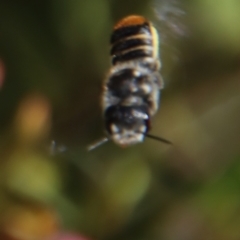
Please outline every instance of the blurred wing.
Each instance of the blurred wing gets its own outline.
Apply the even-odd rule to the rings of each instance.
[[[154,0],[154,9],[156,16],[159,20],[158,24],[161,36],[161,40],[165,43],[165,39],[171,37],[176,38],[183,37],[187,36],[187,30],[185,25],[184,22],[185,13],[184,6],[183,2],[179,0]]]

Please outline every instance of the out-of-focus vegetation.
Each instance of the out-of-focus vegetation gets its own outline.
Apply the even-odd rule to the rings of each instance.
[[[96,0],[75,1],[51,0],[34,1],[0,0],[0,7],[0,228],[1,240],[81,239],[83,235],[90,239],[101,239],[130,240],[134,239],[195,240],[240,240],[240,0],[234,0],[151,1],[143,0],[116,0],[112,1]],[[120,18],[133,13],[141,14],[152,20],[160,31],[163,42],[161,47],[162,73],[165,80],[165,88],[162,92],[160,109],[153,121],[153,134],[165,137],[173,142],[173,146],[146,139],[144,143],[122,150],[110,142],[90,153],[86,152],[86,146],[103,135],[100,106],[101,83],[109,66],[109,37],[114,23]],[[163,5],[177,17],[162,18]],[[179,4],[179,9],[171,8],[171,3]]]

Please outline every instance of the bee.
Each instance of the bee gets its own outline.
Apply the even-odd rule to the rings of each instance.
[[[130,15],[120,20],[114,27],[110,42],[111,46],[110,54],[111,56],[111,67],[103,84],[102,101],[102,108],[106,131],[106,137],[89,146],[87,150],[91,150],[108,141],[111,140],[116,144],[122,147],[133,145],[142,142],[147,137],[170,144],[168,140],[148,134],[150,127],[151,119],[157,112],[159,105],[160,91],[164,85],[163,80],[159,72],[161,65],[159,54],[159,39],[157,30],[146,18],[136,15]]]

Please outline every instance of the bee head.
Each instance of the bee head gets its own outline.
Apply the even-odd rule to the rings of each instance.
[[[143,141],[145,136],[149,129],[149,123],[150,121],[146,106],[120,106],[116,105],[109,107],[106,111],[105,116],[107,133],[112,140],[117,144],[123,147],[135,144]]]

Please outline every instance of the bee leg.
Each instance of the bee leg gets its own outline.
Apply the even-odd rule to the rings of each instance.
[[[164,83],[163,78],[160,73],[156,73],[155,75],[154,73],[154,78],[153,82],[157,85],[158,89],[163,89],[164,87]]]

